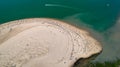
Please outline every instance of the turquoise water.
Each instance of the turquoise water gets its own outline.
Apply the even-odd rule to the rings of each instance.
[[[37,18],[41,17],[52,18],[60,19],[61,20],[69,22],[67,23],[72,23],[80,27],[82,26],[88,30],[91,31],[92,29],[92,33],[96,35],[94,35],[102,44],[104,49],[101,55],[96,58],[95,63],[96,61],[101,63],[102,62],[114,62],[119,59],[120,59],[120,53],[119,55],[120,47],[120,37],[120,28],[119,30],[120,23],[118,22],[117,21],[119,16],[120,8],[120,0],[0,0],[0,23],[4,23],[9,21],[21,19],[30,18]]]
[[[78,17],[78,19],[81,19],[82,21],[87,23],[93,26],[93,28],[98,29],[96,30],[102,31],[108,28],[113,25],[116,20],[116,16],[118,16],[118,13],[120,9],[119,7],[120,5],[120,1],[118,0],[96,0],[98,1],[92,0],[72,0],[74,1],[66,0],[34,0],[36,1],[30,0],[11,0],[13,1],[7,0],[0,0],[0,19],[1,19],[0,21],[1,23],[11,20],[25,18],[38,17],[42,17],[57,18],[61,18],[59,19],[76,14],[81,14]],[[45,6],[45,4],[50,4],[53,6]],[[57,5],[59,6],[56,6]]]

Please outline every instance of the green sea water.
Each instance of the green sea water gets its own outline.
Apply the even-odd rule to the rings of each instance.
[[[99,63],[105,63],[109,66],[105,66],[101,64],[96,64],[99,65],[95,67],[119,67],[117,66],[120,65],[119,58],[120,60],[120,55],[119,53],[120,47],[119,43],[120,44],[119,36],[118,34],[118,38],[114,38],[116,37],[112,36],[120,33],[119,25],[120,23],[117,23],[118,17],[119,17],[120,7],[120,0],[0,0],[0,24],[10,21],[21,19],[30,18],[38,18],[42,17],[47,18],[52,18],[62,20],[68,22],[68,23],[72,23],[78,26],[78,27],[83,26],[84,26],[89,29],[89,28],[93,30],[94,34],[96,34],[95,36],[102,42],[103,46],[103,53],[99,56],[98,57],[95,62],[97,61]],[[114,62],[112,63],[110,62]],[[111,66],[109,65],[111,64]]]
[[[119,6],[120,2],[119,0],[113,0],[115,1],[109,0],[97,0],[99,1],[91,0],[70,0],[72,1],[68,0],[11,0],[13,1],[9,0],[0,0],[0,23],[3,23],[11,20],[15,20],[25,18],[41,17],[56,18],[63,19],[63,18],[77,14],[80,14],[77,17],[77,19],[81,19],[84,22],[91,25],[96,29],[100,31],[101,31],[108,28],[113,25],[116,20],[116,16],[118,15],[118,11],[120,10]]]

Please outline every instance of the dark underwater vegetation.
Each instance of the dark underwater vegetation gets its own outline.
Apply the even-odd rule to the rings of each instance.
[[[53,18],[68,22],[69,23],[70,23],[86,30],[90,32],[91,35],[95,38],[102,44],[103,48],[103,52],[96,58],[91,62],[90,63],[87,67],[120,67],[120,15],[119,17],[120,9],[120,0],[0,0],[0,24],[10,21],[15,20],[29,18],[38,18],[42,17],[49,18]]]

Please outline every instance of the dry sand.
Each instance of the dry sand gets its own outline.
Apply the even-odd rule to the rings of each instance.
[[[26,19],[9,22],[4,24],[0,25],[0,67],[71,67],[78,59],[83,58],[87,58],[102,51],[102,48],[100,44],[93,38],[89,35],[89,33],[81,29],[79,29],[69,24],[65,23],[61,21],[51,19],[41,18],[32,18],[30,19]]]

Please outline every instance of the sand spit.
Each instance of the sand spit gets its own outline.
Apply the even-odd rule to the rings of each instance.
[[[33,18],[29,19],[25,19],[21,20],[13,21],[0,25],[0,67],[71,67],[78,59],[83,58],[87,58],[102,51],[102,48],[100,44],[93,38],[89,35],[89,33],[81,29],[79,29],[71,25],[64,22],[52,19],[44,18]]]

